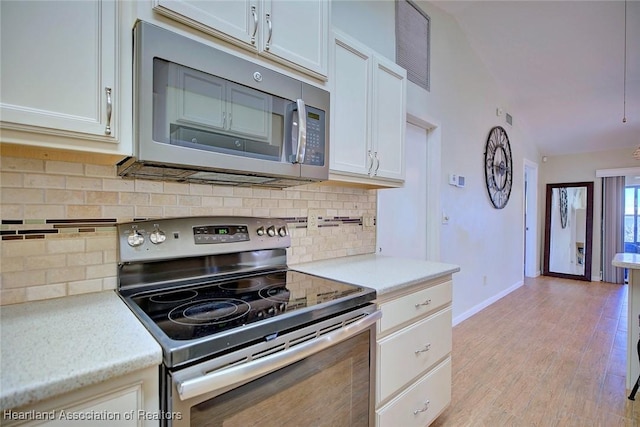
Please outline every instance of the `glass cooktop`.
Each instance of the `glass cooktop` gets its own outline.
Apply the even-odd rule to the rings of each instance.
[[[298,272],[288,270],[268,273],[219,282],[196,285],[185,288],[133,295],[129,298],[170,340],[193,340],[208,337],[261,322],[267,324],[281,317],[295,316],[296,313],[309,312],[319,309],[327,302],[336,302],[372,292],[368,300],[375,298],[375,291]],[[257,336],[279,331],[265,330],[256,334]]]

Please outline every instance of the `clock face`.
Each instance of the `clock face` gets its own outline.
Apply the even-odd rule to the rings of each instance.
[[[496,126],[490,130],[485,149],[485,171],[486,185],[489,197],[495,208],[501,209],[505,207],[509,199],[512,186],[512,176],[513,172],[512,163],[512,158],[509,140],[506,132],[501,126]]]

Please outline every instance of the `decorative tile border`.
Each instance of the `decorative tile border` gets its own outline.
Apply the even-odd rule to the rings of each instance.
[[[33,220],[21,220],[5,219],[1,221],[0,237],[4,240],[43,239],[47,235],[65,233],[91,233],[110,227],[115,227],[118,221],[114,218],[99,219],[93,218],[87,219],[55,219]],[[351,225],[362,226],[363,222],[362,217],[318,217],[318,228],[331,227],[337,227],[345,225]],[[281,219],[287,222],[290,228],[300,229],[307,228],[307,217],[281,217]],[[134,218],[134,221],[142,221],[152,219],[150,218]],[[41,228],[42,225],[48,226],[52,228]],[[30,228],[30,226],[40,226],[37,228]]]

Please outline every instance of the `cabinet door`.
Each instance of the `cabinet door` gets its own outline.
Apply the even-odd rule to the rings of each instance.
[[[264,0],[261,23],[262,29],[261,50],[265,53],[300,66],[324,76],[327,74],[329,2],[325,0]]]
[[[1,36],[0,61],[2,65],[0,83],[2,90],[0,109],[3,127],[19,128],[23,125],[34,131],[74,136],[78,133],[102,137],[114,141],[116,123],[111,120],[118,105],[116,86],[117,60],[116,1],[7,1],[1,3]]]
[[[332,128],[330,159],[330,167],[331,171],[353,173],[366,176],[372,164],[372,153],[369,147],[369,123],[371,80],[371,65],[372,59],[370,51],[358,45],[351,40],[347,41],[341,36],[335,35],[334,43],[333,64],[331,79],[333,83],[331,95],[331,118]]]
[[[153,7],[155,11],[178,21],[225,39],[232,42],[240,42],[249,46],[257,47],[256,37],[258,33],[259,13],[257,0],[222,0],[212,1],[190,0],[154,0]]]
[[[373,123],[373,129],[372,133],[376,164],[372,175],[385,178],[404,180],[404,143],[406,124],[406,70],[385,58],[377,56],[374,59],[374,73],[373,80],[374,84]]]

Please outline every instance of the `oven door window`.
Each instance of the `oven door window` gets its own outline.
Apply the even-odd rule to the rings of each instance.
[[[190,426],[244,426],[258,424],[262,426],[369,426],[371,403],[370,331],[368,330],[349,339],[295,363],[212,399],[193,406],[190,410]]]
[[[188,147],[198,149],[279,162],[283,157],[285,110],[290,101],[190,68],[158,58],[153,59],[153,139],[157,142]]]

